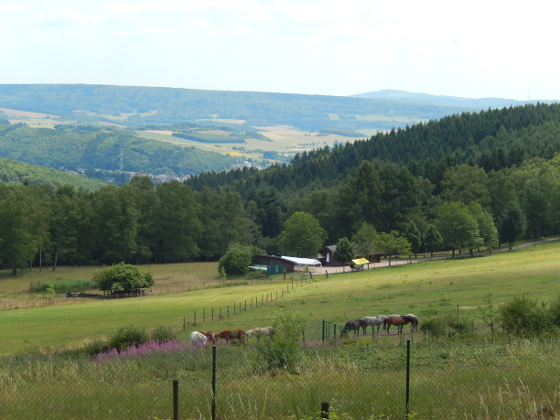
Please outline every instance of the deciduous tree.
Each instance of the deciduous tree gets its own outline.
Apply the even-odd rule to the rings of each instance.
[[[310,257],[315,258],[318,252],[323,246],[327,235],[326,232],[320,225],[316,218],[310,214],[305,212],[297,212],[288,218],[284,225],[284,229],[279,236],[279,243],[281,251],[286,255],[301,257]]]

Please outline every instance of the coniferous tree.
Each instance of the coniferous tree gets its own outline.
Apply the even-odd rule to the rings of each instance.
[[[510,250],[514,244],[524,234],[527,224],[526,217],[518,203],[512,203],[507,208],[500,221],[500,226],[499,230],[501,241],[509,244]]]

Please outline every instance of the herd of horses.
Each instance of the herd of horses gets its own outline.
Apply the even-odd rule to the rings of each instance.
[[[229,330],[225,330],[218,333],[215,333],[211,331],[193,331],[190,335],[190,339],[193,346],[205,346],[207,343],[216,344],[222,339],[226,341],[226,343],[233,342],[237,342],[244,344],[246,340],[256,336],[258,341],[261,337],[270,336],[274,334],[273,328],[269,326],[270,327],[256,328],[246,331],[241,329]]]
[[[377,333],[379,333],[382,326],[383,330],[390,334],[390,326],[397,326],[397,332],[402,334],[404,325],[410,324],[412,332],[418,331],[418,325],[419,323],[417,315],[411,314],[407,315],[391,315],[387,316],[383,315],[373,316],[369,316],[359,319],[347,321],[341,331],[341,337],[351,331],[357,332],[359,336],[360,330],[365,334],[368,327],[370,326],[373,334],[375,331],[375,327],[377,327]]]
[[[363,318],[354,320],[347,321],[341,331],[341,337],[350,332],[366,334],[367,328],[371,327],[372,333],[375,333],[376,326],[379,334],[381,327],[390,335],[390,326],[397,326],[397,332],[402,334],[404,325],[410,324],[412,332],[418,331],[419,318],[412,313],[407,315],[389,315],[367,316]],[[273,335],[274,331],[273,327],[266,327],[264,328],[254,328],[247,331],[240,329],[230,330],[226,330],[216,333],[209,331],[193,331],[190,335],[191,344],[194,346],[203,346],[209,343],[216,344],[221,340],[225,340],[226,344],[231,342],[243,344],[252,337],[258,340],[262,337],[269,337]]]

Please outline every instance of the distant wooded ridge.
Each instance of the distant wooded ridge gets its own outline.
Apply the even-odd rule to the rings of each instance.
[[[2,84],[0,88],[0,108],[52,114],[52,119],[61,123],[72,121],[80,124],[98,122],[133,127],[139,127],[151,124],[176,124],[188,121],[231,120],[251,127],[285,125],[308,131],[334,130],[371,132],[401,127],[431,120],[438,120],[444,116],[469,111],[524,104],[518,101],[501,99],[482,99],[478,100],[392,91],[371,92],[351,97],[257,92],[197,90],[189,89],[76,84]]]
[[[136,177],[121,187],[105,186],[93,193],[64,186],[53,189],[31,185],[0,185],[0,267],[10,268],[15,272],[31,264],[109,264],[121,261],[139,263],[175,262],[220,259],[233,244],[264,250],[267,254],[312,257],[325,246],[350,241],[362,249],[361,256],[373,249],[388,255],[409,255],[423,251],[494,249],[501,243],[512,243],[525,238],[538,238],[560,234],[560,104],[536,104],[448,116],[440,120],[377,134],[369,139],[314,150],[296,155],[290,164],[277,164],[262,170],[247,168],[218,172],[206,171],[183,182],[173,181],[156,185],[147,177]],[[84,137],[74,137],[71,126],[59,129],[34,129],[21,124],[3,123],[0,128],[4,144],[14,143],[13,151],[27,150],[25,140],[31,137],[38,139],[35,157],[48,158],[57,147],[68,156],[97,159],[116,154],[123,143],[136,148],[142,141],[124,134],[127,130],[85,130]],[[168,162],[177,150],[156,150],[152,155]],[[320,233],[299,252],[301,238],[312,238],[311,232]],[[47,137],[59,131],[69,141],[61,148],[60,137]],[[113,147],[115,153],[98,154]],[[140,163],[143,148],[136,151]],[[87,138],[85,147],[77,142]]]

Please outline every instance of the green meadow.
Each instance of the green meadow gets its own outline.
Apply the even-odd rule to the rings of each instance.
[[[4,273],[0,276],[0,297],[22,308],[0,311],[1,328],[0,355],[50,353],[62,348],[78,347],[91,340],[105,337],[121,327],[131,325],[150,329],[160,326],[171,326],[181,334],[185,334],[196,328],[217,331],[240,328],[245,330],[269,324],[278,310],[297,310],[308,324],[318,324],[323,319],[343,324],[346,320],[381,314],[414,313],[422,320],[444,315],[460,316],[474,325],[482,325],[482,310],[491,294],[491,301],[497,305],[521,294],[546,302],[556,299],[560,284],[560,241],[479,257],[424,262],[350,273],[325,275],[320,273],[313,274],[313,281],[303,281],[297,274],[291,278],[280,276],[271,279],[235,280],[222,281],[217,277],[216,263],[203,263],[145,266],[157,280],[151,296],[113,300],[68,299],[61,296],[57,297],[60,304],[49,306],[28,306],[35,299],[40,303],[46,296],[25,293],[31,281],[48,280],[56,277],[90,279],[96,269],[76,268],[54,273],[47,270],[23,273],[15,279]]]
[[[0,347],[0,418],[83,419],[171,419],[173,411],[172,380],[179,380],[178,405],[181,419],[212,419],[212,376],[216,365],[215,408],[218,419],[256,419],[316,420],[322,401],[331,403],[331,419],[374,420],[405,418],[406,346],[411,339],[410,419],[531,419],[560,418],[560,390],[557,379],[560,372],[557,355],[558,341],[554,336],[539,340],[509,340],[503,336],[491,337],[482,319],[483,305],[503,303],[522,293],[547,303],[557,298],[560,242],[551,243],[481,257],[425,262],[327,276],[315,273],[312,281],[297,276],[271,279],[217,279],[214,263],[149,266],[160,287],[146,297],[76,303],[74,298],[56,305],[0,311],[1,334]],[[330,339],[325,344],[308,339],[296,371],[264,368],[262,355],[254,342],[243,345],[217,345],[217,365],[213,363],[211,347],[171,353],[97,359],[55,355],[61,351],[76,348],[95,338],[103,338],[123,326],[133,325],[150,329],[160,326],[173,326],[183,341],[193,329],[219,330],[268,325],[279,310],[298,310],[308,326],[320,325],[323,319],[340,323],[367,315],[414,312],[421,321],[436,317],[459,317],[474,327],[475,334],[455,340],[435,340],[421,333],[411,334],[405,326],[405,333]],[[14,279],[0,275],[4,298],[22,304],[35,298],[25,291],[30,281],[38,281],[41,273],[33,271]],[[95,272],[92,268],[60,270],[57,274],[86,278]],[[56,275],[43,271],[44,276]]]

